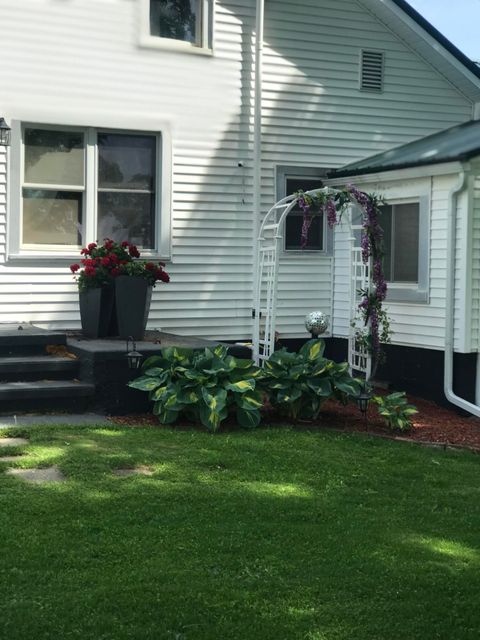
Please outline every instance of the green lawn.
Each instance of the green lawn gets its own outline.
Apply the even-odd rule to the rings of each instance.
[[[0,637],[11,640],[237,640],[477,640],[480,626],[480,457],[473,454],[432,449],[359,435],[299,432],[278,429],[211,435],[204,433],[114,426],[110,428],[34,428],[21,432],[29,438],[28,459],[16,466],[58,466],[69,479],[64,484],[32,485],[4,473],[9,464],[0,463]],[[152,476],[116,477],[111,470],[145,464],[154,471]]]

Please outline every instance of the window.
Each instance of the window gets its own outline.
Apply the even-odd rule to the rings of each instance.
[[[387,301],[410,302],[426,302],[428,286],[428,198],[421,198],[416,202],[405,202],[389,204],[382,207],[379,220],[384,232],[384,273],[389,286]]]
[[[364,91],[376,92],[379,93],[383,91],[384,71],[384,51],[361,50],[360,71],[360,89]]]
[[[289,213],[285,222],[284,234],[285,242],[284,247],[286,251],[326,251],[329,238],[327,232],[326,217],[322,214],[314,216],[309,230],[307,246],[302,250],[301,243],[301,233],[303,222],[303,211],[297,206]],[[307,191],[320,188],[322,184],[322,177],[326,174],[323,170],[314,168],[282,167],[277,167],[277,196],[278,200],[299,190]]]
[[[418,283],[419,249],[419,203],[410,203],[384,206],[381,210],[380,223],[384,232],[384,272],[387,281],[393,283],[399,282],[412,283]]]
[[[62,251],[79,247],[93,240],[103,240],[106,236],[118,241],[127,239],[148,251],[157,252],[161,250],[159,227],[161,170],[160,153],[161,135],[113,131],[90,128],[58,127],[25,125],[22,132],[23,146],[23,167],[20,167],[21,183],[21,224],[19,229],[18,248],[26,251],[37,250]]]
[[[208,50],[212,49],[213,11],[213,0],[144,0],[144,31],[142,43],[148,46],[181,46],[188,50],[194,48]]]

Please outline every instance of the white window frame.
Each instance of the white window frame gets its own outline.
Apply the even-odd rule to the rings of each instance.
[[[29,117],[12,121],[12,142],[10,151],[9,194],[7,211],[8,225],[7,251],[9,260],[21,259],[30,260],[61,258],[77,258],[81,247],[72,245],[23,245],[22,240],[22,215],[23,203],[22,192],[24,172],[24,154],[23,133],[26,128],[37,128],[78,131],[84,132],[85,148],[85,180],[83,206],[84,245],[101,239],[96,237],[97,229],[97,154],[96,143],[97,133],[108,132],[123,134],[141,134],[155,136],[157,141],[155,200],[155,217],[154,248],[142,250],[142,257],[169,260],[171,257],[172,148],[170,130],[168,124],[140,118],[139,122],[142,126],[135,130],[122,128],[122,120],[114,117],[94,118],[87,127],[80,124],[73,118],[41,118]]]
[[[311,179],[318,178],[320,188],[320,184],[325,178],[327,169],[315,167],[288,165],[276,165],[275,169],[276,191],[276,198],[277,202],[283,198],[290,194],[286,193],[287,179]],[[321,256],[331,256],[333,253],[333,231],[328,227],[326,214],[323,217],[323,248],[306,250],[300,249],[286,249],[286,221],[283,226],[283,239],[282,254],[286,257],[290,256],[297,257],[300,255]]]
[[[178,52],[190,53],[204,55],[213,55],[215,6],[216,0],[201,0],[200,25],[201,36],[199,44],[168,38],[152,35],[150,31],[150,0],[140,0],[140,33],[139,44],[143,47],[159,49],[165,49]]]
[[[428,303],[429,297],[429,222],[430,198],[426,195],[421,196],[400,198],[389,198],[385,203],[391,206],[406,204],[419,204],[419,226],[418,249],[418,282],[414,283],[410,282],[387,282],[387,302],[424,303]]]

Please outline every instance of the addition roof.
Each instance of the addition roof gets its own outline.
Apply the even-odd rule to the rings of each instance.
[[[336,170],[331,171],[327,174],[330,179],[396,170],[412,167],[458,161],[466,161],[480,154],[480,120],[472,120],[392,149],[346,165]]]

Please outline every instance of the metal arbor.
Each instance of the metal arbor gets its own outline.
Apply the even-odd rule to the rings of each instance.
[[[278,288],[279,258],[283,236],[283,228],[286,217],[297,204],[300,197],[294,194],[286,197],[276,203],[267,213],[262,222],[257,243],[257,270],[254,283],[253,334],[253,358],[256,363],[262,365],[274,351],[275,343],[275,330]],[[351,249],[351,317],[355,318],[358,311],[358,290],[369,288],[369,265],[364,265],[356,226],[352,226]],[[364,373],[367,380],[371,371],[371,357],[362,342],[358,340],[358,327],[352,320],[349,339],[349,369]],[[338,191],[328,186],[302,194],[315,197],[321,194],[334,196]]]

